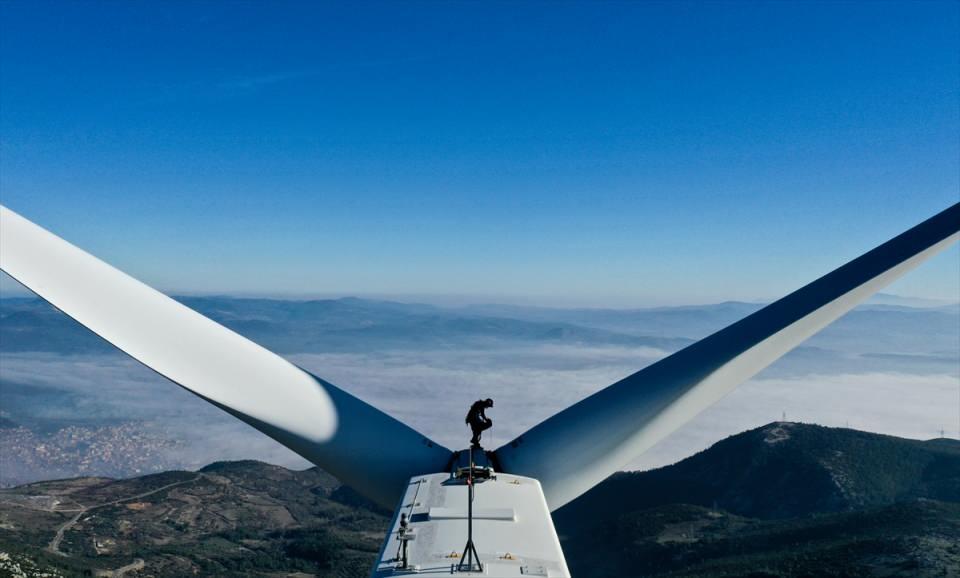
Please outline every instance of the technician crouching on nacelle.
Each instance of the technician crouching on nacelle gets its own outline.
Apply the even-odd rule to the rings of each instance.
[[[471,406],[465,419],[465,423],[471,427],[473,434],[471,441],[472,447],[480,448],[480,440],[482,432],[492,427],[493,422],[485,414],[485,410],[493,407],[494,403],[492,399],[488,398],[474,402]]]

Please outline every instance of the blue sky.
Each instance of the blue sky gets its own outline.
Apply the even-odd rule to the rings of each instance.
[[[56,3],[0,2],[0,201],[131,274],[166,291],[290,295],[465,296],[471,300],[616,306],[778,298],[960,199],[960,3],[871,3],[308,3],[172,2]],[[955,247],[891,288],[898,294],[957,300],[960,292],[960,251]]]

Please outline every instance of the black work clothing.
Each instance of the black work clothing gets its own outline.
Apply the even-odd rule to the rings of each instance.
[[[492,421],[485,416],[486,404],[484,400],[480,400],[472,404],[464,422],[469,424],[473,433],[471,440],[471,444],[478,447],[482,432],[492,427]]]
[[[478,400],[472,404],[464,422],[469,424],[477,421],[484,422],[488,419],[485,415],[486,404],[484,400]]]
[[[474,422],[470,422],[470,425],[473,432],[473,436],[471,439],[471,444],[475,446],[479,446],[479,444],[482,432],[492,427],[492,420],[487,419],[487,421],[483,422],[476,421]]]

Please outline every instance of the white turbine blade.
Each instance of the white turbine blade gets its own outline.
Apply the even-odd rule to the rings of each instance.
[[[0,205],[0,268],[63,312],[154,371],[261,430],[371,498],[391,508],[411,476],[442,470],[452,454],[407,426],[337,388],[318,379],[275,354],[125,274]]]
[[[960,227],[960,204],[957,204],[801,289],[710,336],[602,390],[547,419],[494,452],[503,471],[539,479],[551,509],[557,509],[617,471],[742,383],[883,287],[956,241]]]

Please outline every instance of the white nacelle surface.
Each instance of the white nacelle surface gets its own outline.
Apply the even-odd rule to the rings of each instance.
[[[483,573],[453,572],[456,575],[498,578],[533,576],[553,578],[569,578],[569,573],[540,484],[536,479],[494,472],[492,479],[475,480],[473,540],[483,567]],[[467,541],[468,485],[447,473],[436,473],[411,478],[403,498],[393,518],[391,528],[371,576],[375,578],[417,575],[450,575],[460,561]],[[407,542],[407,570],[401,569],[398,554],[401,543],[398,539],[401,513],[409,519],[408,534],[414,537]]]

